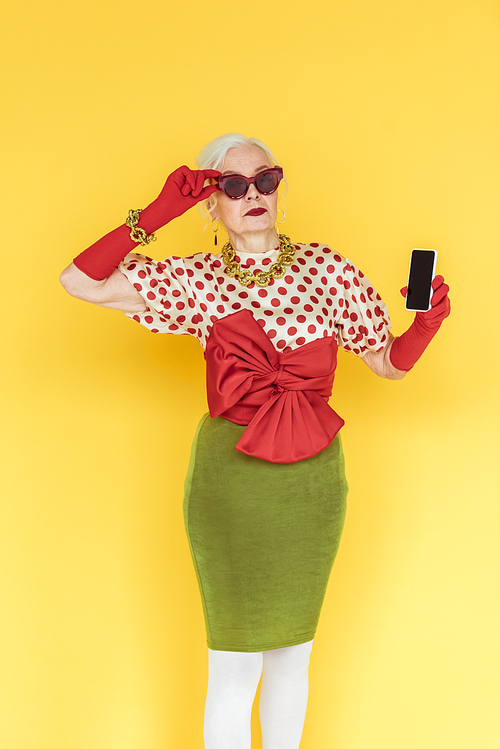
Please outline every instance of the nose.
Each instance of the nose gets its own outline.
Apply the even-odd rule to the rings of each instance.
[[[260,197],[260,194],[256,188],[255,184],[253,183],[249,185],[245,198],[248,201],[255,199]]]

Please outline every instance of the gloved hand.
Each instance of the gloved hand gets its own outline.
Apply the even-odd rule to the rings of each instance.
[[[140,215],[139,226],[149,235],[182,214],[197,203],[206,199],[220,188],[215,185],[204,186],[205,179],[219,177],[221,172],[214,170],[192,170],[185,166],[181,166],[170,174],[160,194]],[[102,280],[110,276],[127,254],[141,246],[130,237],[130,228],[124,224],[102,238],[78,255],[72,262],[78,269],[94,280]]]
[[[393,343],[389,354],[391,362],[395,368],[401,371],[409,371],[420,357],[438,330],[442,322],[450,313],[451,307],[448,295],[449,287],[444,281],[443,276],[437,275],[432,282],[433,294],[431,298],[431,309],[426,312],[416,312],[415,318],[409,329],[401,336],[396,338]],[[402,294],[406,298],[407,286],[400,290]]]

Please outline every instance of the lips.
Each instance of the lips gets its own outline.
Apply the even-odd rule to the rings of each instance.
[[[247,216],[259,216],[268,211],[264,208],[257,208],[249,211],[244,215]]]

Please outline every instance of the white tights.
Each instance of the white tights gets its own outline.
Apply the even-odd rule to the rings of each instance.
[[[298,749],[302,733],[308,697],[308,666],[312,646],[311,642],[264,652],[250,653],[209,650],[209,677],[205,711],[204,735],[205,749],[251,749],[251,712],[258,684],[262,674],[262,680],[259,711],[262,734],[263,749]]]

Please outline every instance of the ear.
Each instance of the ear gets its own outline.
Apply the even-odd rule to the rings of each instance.
[[[207,210],[210,215],[211,219],[216,220],[220,218],[219,214],[217,210],[217,202],[213,195],[209,197],[206,202],[206,206]]]

